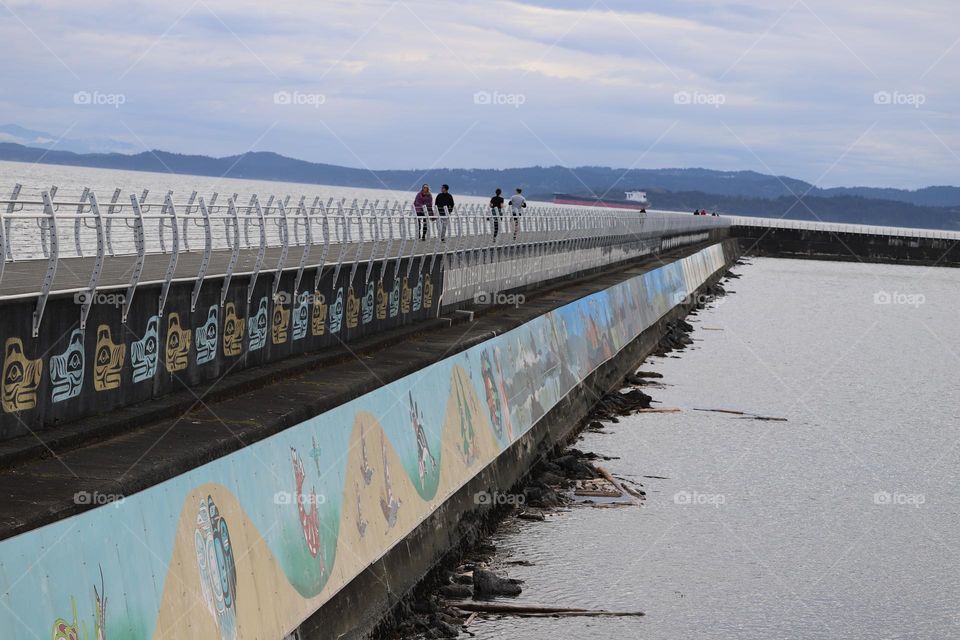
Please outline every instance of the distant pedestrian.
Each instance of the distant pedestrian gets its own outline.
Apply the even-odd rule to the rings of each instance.
[[[423,184],[421,189],[417,194],[415,198],[414,205],[415,211],[418,218],[418,235],[420,240],[426,240],[429,228],[429,223],[428,216],[433,216],[433,197],[428,184]]]
[[[700,213],[699,209],[695,209],[693,213],[694,216],[700,215]]]
[[[504,202],[501,189],[497,188],[493,197],[491,198],[490,203],[491,214],[493,225],[493,236],[496,240],[499,230],[499,223],[502,216],[502,209]]]
[[[515,195],[511,196],[510,202],[513,219],[513,236],[516,240],[519,228],[519,219],[522,214],[522,209],[527,207],[526,199],[522,195],[522,188],[517,187]]]
[[[449,192],[449,185],[443,184],[441,187],[441,193],[437,195],[435,203],[439,216],[438,222],[440,227],[439,232],[441,241],[445,242],[448,222],[446,216],[453,213],[454,205],[454,198]]]

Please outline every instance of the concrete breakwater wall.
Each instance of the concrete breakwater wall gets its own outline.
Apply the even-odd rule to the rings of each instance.
[[[953,232],[941,232],[946,237],[935,237],[936,231],[927,231],[928,235],[910,235],[910,230],[897,230],[897,235],[869,229],[859,232],[794,228],[775,228],[756,226],[737,225],[732,228],[733,235],[740,239],[740,245],[746,255],[789,258],[900,264],[952,267],[960,267],[960,243]]]
[[[295,630],[325,604],[351,590],[346,588],[394,550],[404,548],[426,559],[441,549],[410,548],[410,535],[435,514],[447,508],[448,501],[515,446],[531,440],[546,416],[570,399],[571,392],[613,360],[727,263],[732,255],[717,244],[559,308],[484,343],[447,358],[276,435],[134,495],[0,542],[0,626],[13,638],[88,636],[114,638],[281,638]],[[308,637],[326,637],[313,619]]]
[[[173,391],[214,381],[232,372],[327,348],[438,315],[443,282],[441,261],[420,257],[324,269],[319,276],[315,267],[299,275],[295,272],[232,278],[210,278],[203,282],[173,282],[165,292],[160,284],[140,287],[130,302],[128,316],[123,319],[123,293],[98,293],[84,329],[77,327],[78,299],[72,295],[50,299],[39,336],[30,337],[34,300],[3,302],[0,329],[3,344],[0,441],[121,407],[161,397]],[[161,315],[157,302],[162,296],[166,303]]]

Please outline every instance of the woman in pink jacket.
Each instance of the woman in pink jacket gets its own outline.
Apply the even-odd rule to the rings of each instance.
[[[429,223],[428,216],[433,217],[433,197],[428,184],[423,184],[421,189],[417,194],[414,201],[414,207],[418,220],[418,235],[421,240],[426,240],[429,227]]]

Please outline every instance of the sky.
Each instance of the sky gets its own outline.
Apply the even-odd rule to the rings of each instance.
[[[699,167],[722,170],[752,170],[803,179],[819,186],[889,186],[905,188],[960,183],[960,31],[960,4],[954,0],[765,0],[530,0],[524,1],[340,0],[169,0],[149,3],[125,0],[0,0],[0,122],[46,132],[54,139],[113,139],[119,151],[156,149],[219,156],[266,150],[311,161],[377,169],[462,167],[497,168],[537,165],[598,165],[628,168]]]

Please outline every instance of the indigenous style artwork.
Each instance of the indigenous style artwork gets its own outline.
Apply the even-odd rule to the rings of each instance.
[[[526,433],[589,374],[619,352],[725,264],[723,248],[717,245],[566,305],[260,441],[118,501],[1,541],[0,636],[18,638],[174,638],[186,640],[278,638],[290,633],[349,582],[422,523],[443,502]],[[44,362],[30,359],[19,337],[4,343],[3,410],[21,411],[36,403]],[[167,313],[163,363],[174,372],[188,359],[193,331],[184,330],[176,313]],[[83,363],[71,364],[73,335],[51,371],[51,390],[68,395]],[[257,301],[247,327],[248,348],[265,346],[271,323],[265,297]],[[113,384],[116,366],[124,357],[107,332],[97,336],[105,351],[102,376],[98,356],[93,381]],[[146,370],[156,348],[146,343],[130,352],[135,371]],[[414,290],[400,281],[398,287],[400,309],[414,306]],[[244,341],[242,335],[223,327],[223,349]],[[330,309],[330,332],[337,314],[342,318],[344,290]],[[426,284],[411,277],[422,306]],[[243,326],[234,309],[224,308],[224,316]]]
[[[133,383],[137,383],[154,378],[157,371],[159,359],[159,316],[152,316],[147,323],[146,329],[141,339],[134,341],[131,346],[131,362],[133,370]]]
[[[84,368],[83,334],[79,329],[75,329],[71,335],[67,349],[63,353],[50,357],[50,372],[52,388],[52,402],[56,403],[79,395],[82,388]]]

